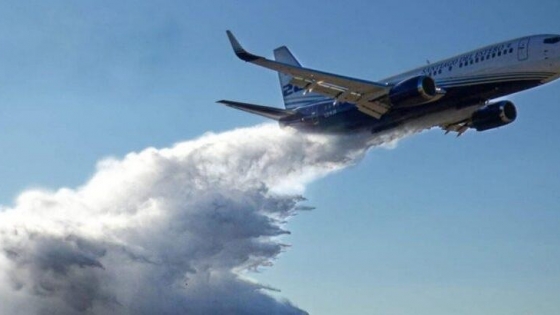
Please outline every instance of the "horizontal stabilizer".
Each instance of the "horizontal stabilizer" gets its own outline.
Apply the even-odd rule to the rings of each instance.
[[[298,114],[295,112],[290,110],[286,110],[278,108],[251,104],[239,102],[225,100],[221,100],[217,102],[233,108],[245,111],[251,113],[266,117],[267,118],[279,121],[279,120]]]

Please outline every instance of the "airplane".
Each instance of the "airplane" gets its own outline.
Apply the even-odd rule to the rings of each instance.
[[[375,133],[391,130],[404,124],[424,121],[423,128],[440,127],[447,133],[456,132],[458,137],[469,129],[483,131],[507,125],[516,119],[518,113],[512,101],[495,99],[550,82],[560,77],[560,35],[540,35],[528,36],[494,44],[378,81],[371,81],[349,77],[303,67],[286,46],[274,49],[274,61],[249,53],[239,43],[230,30],[226,34],[235,53],[242,60],[278,72],[285,109],[220,99],[221,104],[278,121],[281,127],[291,127],[306,132],[343,134],[364,131]]]

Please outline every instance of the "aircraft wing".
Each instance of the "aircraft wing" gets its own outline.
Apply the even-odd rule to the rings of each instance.
[[[297,115],[297,113],[292,111],[271,107],[246,103],[239,102],[226,100],[221,100],[217,102],[233,108],[245,111],[251,113],[259,115],[267,118],[279,121],[283,119]]]
[[[342,76],[325,72],[302,67],[294,66],[271,60],[247,52],[239,43],[232,33],[228,29],[227,34],[235,54],[242,60],[273,70],[292,76],[293,78],[290,83],[298,87],[334,98],[336,102],[347,102],[355,104],[359,110],[376,118],[380,118],[384,114],[390,109],[390,105],[386,97],[391,89],[391,85]]]

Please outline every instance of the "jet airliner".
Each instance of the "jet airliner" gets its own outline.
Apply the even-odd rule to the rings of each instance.
[[[286,46],[274,49],[274,61],[245,51],[231,32],[226,32],[237,58],[278,72],[285,109],[226,100],[217,101],[228,106],[272,119],[277,120],[281,126],[288,126],[303,131],[323,133],[346,133],[364,131],[375,133],[390,130],[407,123],[423,120],[430,122],[424,128],[439,126],[447,132],[456,132],[458,136],[471,128],[480,131],[501,127],[514,121],[518,114],[513,102],[506,100],[496,101],[495,99],[550,82],[560,77],[560,35],[536,35],[519,38],[491,45],[438,62],[426,65],[398,75],[377,81],[371,81],[334,74],[303,67]]]

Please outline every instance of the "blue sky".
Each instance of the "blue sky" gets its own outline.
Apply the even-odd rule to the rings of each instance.
[[[503,40],[539,33],[560,33],[559,1],[518,1],[506,5],[501,1],[477,1],[446,3],[438,1],[376,3],[369,1],[346,1],[336,5],[320,1],[247,2],[121,1],[74,2],[70,1],[3,1],[0,10],[0,204],[9,205],[22,190],[38,187],[49,189],[80,186],[93,174],[96,161],[106,156],[119,156],[151,146],[162,147],[212,131],[216,132],[263,123],[263,119],[214,104],[224,98],[278,106],[282,105],[276,74],[238,61],[231,51],[224,31],[231,28],[248,49],[270,57],[273,48],[285,44],[309,67],[371,80],[380,79],[432,61]],[[481,133],[469,132],[459,139],[434,130],[402,140],[394,150],[374,149],[357,165],[311,184],[304,195],[317,210],[300,214],[287,225],[292,234],[284,239],[293,246],[270,268],[253,277],[283,291],[278,294],[313,314],[463,314],[482,313],[505,314],[555,314],[559,308],[560,282],[560,144],[559,140],[560,83],[556,82],[509,98],[518,106],[518,121],[502,129]]]

